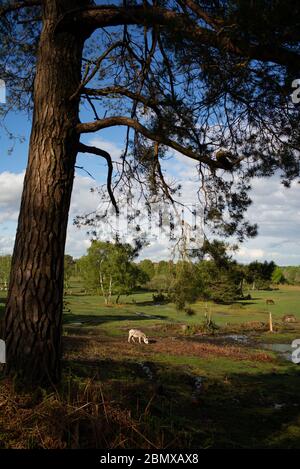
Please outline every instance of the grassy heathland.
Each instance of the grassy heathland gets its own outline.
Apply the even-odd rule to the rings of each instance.
[[[199,302],[191,306],[196,314],[190,316],[176,310],[173,304],[153,305],[151,293],[141,293],[121,298],[121,305],[105,306],[101,297],[84,295],[79,283],[74,281],[69,295],[65,297],[63,381],[60,388],[49,391],[37,390],[33,393],[17,393],[16,385],[3,379],[0,388],[0,405],[4,411],[0,415],[0,441],[3,447],[37,447],[52,448],[77,447],[214,448],[300,448],[300,365],[294,364],[279,353],[265,349],[264,344],[273,343],[290,344],[293,339],[300,338],[300,288],[286,287],[266,292],[258,291],[250,292],[253,299],[229,305],[217,305]],[[128,329],[136,327],[145,332],[150,339],[150,344],[127,344]],[[205,332],[203,325],[205,314],[209,314],[219,327],[213,334]],[[294,314],[299,322],[285,325],[281,320],[284,314]],[[268,332],[269,310],[273,314],[274,334]],[[266,306],[266,298],[273,298],[275,305]]]

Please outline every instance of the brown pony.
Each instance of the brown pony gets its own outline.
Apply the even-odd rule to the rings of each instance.
[[[266,299],[266,303],[267,305],[270,304],[274,305],[275,303],[273,299]]]

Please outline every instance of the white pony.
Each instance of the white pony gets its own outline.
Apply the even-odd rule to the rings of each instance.
[[[135,329],[130,329],[132,330],[129,330],[128,342],[130,343],[132,338],[133,343],[134,341],[135,343],[135,338],[138,338],[140,344],[142,340],[143,340],[145,344],[147,344],[149,343],[148,339],[144,333],[139,330]]]

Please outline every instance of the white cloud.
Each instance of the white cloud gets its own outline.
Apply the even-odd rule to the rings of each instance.
[[[255,179],[252,184],[252,193],[253,203],[248,212],[249,220],[259,224],[259,236],[244,243],[235,257],[240,261],[246,263],[255,260],[274,260],[277,264],[285,265],[300,264],[300,255],[299,238],[300,228],[299,185],[294,183],[290,189],[286,189],[281,185],[278,177],[267,179]],[[69,218],[66,251],[77,257],[85,253],[90,242],[85,229],[77,229],[73,224],[74,216],[90,213],[98,208],[100,200],[96,192],[91,193],[90,188],[95,186],[95,182],[89,177],[77,174],[75,178]],[[11,252],[18,214],[24,173],[1,172],[0,177],[0,252]],[[184,183],[184,202],[193,203],[196,199],[197,182],[193,179],[195,174],[193,162],[184,169],[176,154],[174,162],[178,176]],[[154,242],[142,252],[141,257],[150,257],[156,260],[170,257],[170,244],[166,238],[159,238],[159,242]],[[110,142],[95,138],[91,143],[110,152],[114,159],[119,157],[121,151],[118,146]],[[165,168],[171,169],[172,161],[164,163]]]
[[[169,259],[170,257],[170,243],[168,243],[166,239],[160,239],[159,244],[158,243],[154,244],[150,244],[148,247],[144,248],[142,252],[141,251],[140,260],[144,259],[149,258],[153,260],[154,261],[159,261],[163,259]]]
[[[113,160],[118,161],[120,160],[120,156],[123,150],[124,149],[120,147],[113,142],[104,139],[99,137],[96,137],[90,141],[89,145],[95,146],[103,150],[108,152]]]
[[[257,178],[252,181],[252,188],[251,195],[253,202],[248,211],[247,215],[250,221],[258,224],[258,236],[255,238],[244,243],[235,257],[242,262],[249,262],[253,260],[273,260],[280,265],[291,265],[300,264],[300,254],[299,239],[300,227],[299,192],[299,184],[295,181],[288,190],[280,182],[278,175],[268,179],[262,178]]]
[[[257,260],[263,258],[265,255],[265,251],[261,249],[255,249],[247,248],[243,247],[238,250],[237,257],[243,259],[248,259]]]
[[[23,186],[24,172],[20,173],[2,172],[0,175],[0,223],[4,223],[10,221],[17,221],[18,217],[20,202],[22,187]]]
[[[8,254],[12,253],[14,241],[14,236],[12,235],[10,236],[0,236],[0,255]]]
[[[73,227],[72,228],[69,224],[66,243],[66,253],[70,254],[74,257],[80,257],[85,254],[87,250],[90,245],[90,241],[87,236],[84,230],[80,230]]]
[[[75,176],[70,209],[69,216],[73,217],[77,215],[81,215],[84,213],[88,213],[94,211],[97,207],[99,203],[99,198],[96,192],[91,192],[91,188],[95,188],[95,181],[89,177],[84,177],[77,174]]]

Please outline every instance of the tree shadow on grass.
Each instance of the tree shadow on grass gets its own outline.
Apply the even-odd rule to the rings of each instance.
[[[158,307],[170,304],[170,301],[167,300],[163,301],[156,301],[158,302],[151,300],[143,300],[141,301],[127,302],[123,304],[129,305],[144,306]]]
[[[252,300],[240,301],[239,301],[236,303],[233,304],[239,304],[245,306],[252,305],[256,305],[257,303],[253,297]]]
[[[92,379],[100,383],[106,398],[127,409],[133,417],[138,419],[142,427],[151,422],[149,438],[153,442],[155,429],[164,428],[166,433],[165,445],[174,438],[173,447],[208,448],[300,448],[300,398],[299,394],[300,378],[299,367],[289,368],[287,372],[281,373],[238,374],[232,373],[223,378],[209,378],[203,375],[200,388],[197,392],[196,381],[197,377],[188,366],[166,364],[142,360],[141,356],[141,361],[125,358],[78,359],[64,361],[64,368],[72,376],[83,379]]]
[[[124,303],[127,305],[144,306],[159,306],[152,301],[154,300],[145,300],[141,301],[137,301]]]
[[[1,322],[4,316],[5,308],[6,298],[0,298],[0,320]],[[0,330],[1,328],[1,323],[0,325]]]
[[[68,313],[64,313],[63,318],[63,324],[67,326],[72,324],[77,325],[97,325],[104,324],[110,322],[133,321],[141,321],[145,320],[154,319],[167,320],[168,318],[167,316],[151,315],[151,318],[145,315],[140,315],[136,314],[136,315],[131,314],[127,315],[115,314],[107,315],[109,314],[89,315],[84,315]]]

